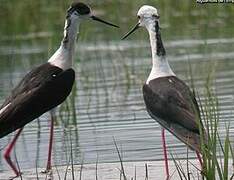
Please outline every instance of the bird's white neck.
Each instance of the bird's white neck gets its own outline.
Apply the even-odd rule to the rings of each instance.
[[[75,43],[77,34],[78,34],[80,22],[79,19],[75,18],[67,17],[66,21],[65,22],[64,32],[64,36],[60,46],[59,48],[49,60],[48,62],[55,66],[59,67],[64,70],[71,68],[73,64],[73,58],[75,50]]]
[[[149,23],[148,24],[146,27],[149,33],[151,47],[152,55],[152,68],[149,76],[146,82],[147,85],[151,80],[161,77],[174,76],[176,76],[170,67],[170,66],[166,58],[166,53],[161,39],[161,35],[159,29],[159,25],[157,21],[151,21],[153,22]]]

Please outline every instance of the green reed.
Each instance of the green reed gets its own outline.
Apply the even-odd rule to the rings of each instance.
[[[199,126],[201,138],[201,151],[203,162],[203,166],[201,170],[197,167],[198,172],[202,177],[202,179],[209,180],[214,180],[218,179],[223,180],[231,180],[234,176],[234,170],[232,165],[234,156],[233,151],[233,144],[231,143],[229,134],[230,124],[226,124],[225,129],[226,129],[226,133],[223,140],[219,137],[220,117],[220,107],[218,98],[215,91],[214,85],[215,79],[215,64],[209,63],[208,73],[204,86],[204,90],[203,94],[204,98],[202,101],[199,95],[196,91],[195,88],[192,70],[190,62],[189,63],[189,73],[191,77],[191,86],[194,93],[196,92],[198,102],[203,123],[202,126],[199,120]],[[177,172],[181,179],[191,179],[189,171],[191,171],[189,167],[185,170],[175,159],[172,154],[172,158],[176,167]],[[205,128],[206,132],[203,131],[203,127]],[[189,160],[187,156],[187,163]],[[185,171],[189,174],[186,175]],[[197,172],[192,172],[193,174]],[[229,170],[232,169],[232,171]]]
[[[202,173],[203,177],[208,180],[212,179],[216,179],[225,180],[231,179],[231,176],[233,176],[233,172],[229,172],[229,169],[231,166],[230,160],[233,159],[233,146],[230,141],[229,132],[229,128],[230,128],[229,124],[226,124],[226,134],[223,141],[220,138],[218,128],[219,128],[220,114],[220,107],[218,99],[213,89],[213,76],[211,72],[207,78],[205,86],[205,100],[204,104],[200,104],[201,110],[201,114],[204,120],[204,124],[206,129],[207,135],[207,142],[202,141],[202,150],[203,164],[204,162]]]

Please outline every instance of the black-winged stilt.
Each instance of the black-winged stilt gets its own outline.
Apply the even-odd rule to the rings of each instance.
[[[148,30],[152,53],[152,68],[149,76],[146,82],[143,86],[143,95],[147,111],[151,117],[157,121],[162,127],[162,138],[166,171],[167,178],[169,177],[169,173],[164,128],[166,129],[174,135],[192,149],[196,151],[200,164],[203,164],[200,155],[201,149],[199,125],[200,122],[199,109],[197,102],[194,95],[186,84],[175,75],[170,66],[166,58],[166,52],[162,42],[159,24],[159,15],[157,9],[151,6],[145,5],[139,9],[137,15],[139,20],[135,27],[122,38],[123,39],[127,38],[132,33],[140,27],[144,27]]]
[[[47,111],[51,111],[50,139],[47,166],[46,170],[49,171],[51,168],[51,159],[53,135],[53,120],[55,117],[54,108],[64,101],[70,93],[75,79],[75,73],[72,67],[75,48],[75,42],[80,23],[84,20],[90,19],[104,23],[112,26],[119,27],[94,16],[89,6],[79,2],[74,2],[68,10],[67,12],[64,30],[64,37],[59,48],[48,61],[48,62],[35,68],[28,73],[14,89],[9,97],[4,102],[0,109],[0,138],[1,138],[18,129],[16,134],[12,141],[7,147],[4,156],[7,162],[17,177],[20,173],[10,158],[10,154],[17,140],[25,125],[36,118],[37,118]]]

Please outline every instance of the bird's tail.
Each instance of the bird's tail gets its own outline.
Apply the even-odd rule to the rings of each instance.
[[[172,133],[179,139],[183,142],[190,148],[195,151],[199,152],[200,154],[202,151],[202,147],[203,145],[205,149],[206,148],[207,142],[207,135],[205,131],[201,134],[199,134],[195,132],[190,131],[176,124],[172,124],[170,128],[171,133]]]

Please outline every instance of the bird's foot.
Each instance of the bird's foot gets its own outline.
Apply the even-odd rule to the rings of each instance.
[[[40,172],[43,174],[52,174],[52,169],[51,168],[47,169],[49,168],[46,169]]]
[[[202,168],[200,171],[201,176],[204,177],[206,175],[206,171],[205,168]]]
[[[43,171],[41,171],[42,174],[46,174],[47,178],[47,180],[53,180],[54,179],[53,176],[52,168],[48,168]]]
[[[15,178],[22,177],[20,176],[24,173],[20,172],[17,172],[17,174],[15,176],[9,177],[9,180],[14,180]]]
[[[166,180],[170,180],[170,176],[168,174],[166,177]]]

